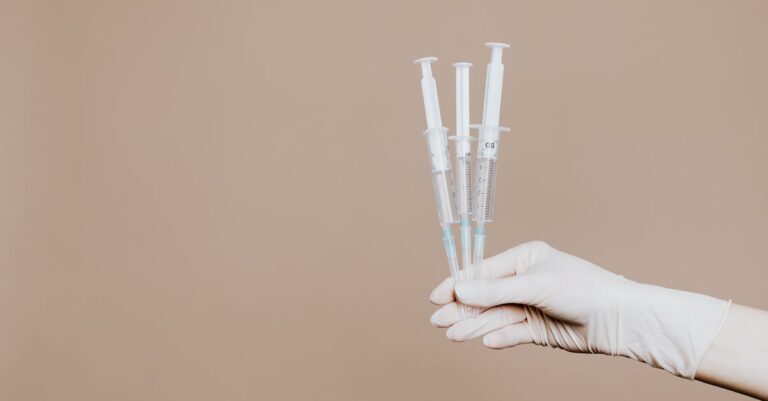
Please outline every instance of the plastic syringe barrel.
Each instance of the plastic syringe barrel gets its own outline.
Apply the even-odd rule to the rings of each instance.
[[[472,128],[476,128],[480,131],[479,135],[478,152],[475,177],[473,201],[474,210],[473,217],[475,221],[491,222],[493,218],[494,205],[495,201],[496,175],[498,158],[499,138],[501,132],[507,132],[510,130],[505,127],[476,125]]]
[[[483,222],[488,222],[492,220],[493,216],[495,197],[495,185],[500,133],[509,130],[499,126],[503,82],[504,66],[502,62],[502,52],[504,48],[509,48],[508,44],[490,42],[485,45],[491,49],[491,61],[487,67],[482,124],[474,127],[479,129],[475,190],[475,195],[473,199],[475,206],[473,216],[476,221]]]
[[[427,129],[424,133],[427,140],[427,144],[432,160],[432,181],[439,222],[444,225],[458,222],[456,207],[456,197],[450,161],[448,157],[447,132],[446,128]],[[436,168],[435,159],[443,161],[439,168]]]

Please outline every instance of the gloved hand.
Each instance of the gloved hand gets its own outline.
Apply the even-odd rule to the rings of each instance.
[[[531,342],[575,352],[619,355],[637,360],[679,376],[693,379],[699,362],[715,338],[726,317],[730,302],[703,295],[634,282],[580,258],[559,251],[543,242],[537,241],[523,244],[486,260],[480,272],[482,279],[457,284],[455,293],[461,303],[478,306],[487,309],[476,318],[460,321],[458,308],[454,300],[454,287],[450,278],[439,285],[430,296],[431,302],[443,305],[432,317],[433,326],[448,327],[447,337],[456,341],[465,341],[482,335],[485,346],[492,348],[503,348]]]

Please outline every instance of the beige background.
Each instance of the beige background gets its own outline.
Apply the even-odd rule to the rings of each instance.
[[[423,139],[424,122],[415,57],[440,56],[436,67],[446,124],[453,125],[452,61],[473,61],[473,120],[478,121],[488,40],[510,42],[502,120],[515,131],[502,142],[496,221],[489,228],[488,255],[529,239],[541,239],[637,280],[706,293],[767,309],[768,177],[768,1],[564,1],[428,2],[148,1],[3,1],[0,10],[0,400],[554,400],[740,399],[737,395],[699,383],[691,383],[624,359],[577,355],[530,346],[494,353],[477,343],[453,344],[429,324],[428,292],[447,274],[437,227]]]

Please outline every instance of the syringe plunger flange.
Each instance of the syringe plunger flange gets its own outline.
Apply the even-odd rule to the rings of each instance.
[[[491,63],[496,62],[501,63],[502,51],[503,50],[511,47],[509,44],[497,42],[486,42],[484,46],[491,48],[492,50]]]
[[[493,126],[487,126],[480,124],[472,124],[470,127],[478,130],[478,158],[493,158],[497,157],[498,153],[500,138],[500,133],[507,133],[511,131],[509,127]]]

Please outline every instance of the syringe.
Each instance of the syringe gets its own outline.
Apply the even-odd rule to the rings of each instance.
[[[501,43],[486,43],[487,47],[491,48],[491,60],[487,68],[482,125],[472,127],[479,129],[479,133],[476,180],[474,190],[474,218],[476,222],[473,262],[474,269],[479,274],[484,257],[485,223],[492,221],[495,195],[495,184],[500,132],[509,132],[509,128],[499,127],[504,67],[502,63],[502,49],[511,47],[507,44]]]
[[[471,141],[476,139],[470,136],[469,89],[469,70],[472,64],[467,62],[454,63],[456,79],[456,135],[449,138],[455,142],[455,147],[457,198],[457,207],[460,218],[460,236],[463,280],[471,280],[475,278],[475,274],[471,259],[471,221],[473,209],[472,200]],[[474,308],[467,308],[466,311],[469,316],[476,314]]]
[[[422,74],[421,85],[428,129],[424,131],[430,156],[433,186],[439,220],[442,230],[442,236],[451,274],[455,283],[461,280],[454,236],[450,225],[458,222],[456,210],[455,192],[450,161],[448,153],[447,128],[442,126],[436,83],[432,75],[431,64],[438,59],[434,57],[428,57],[415,60],[416,63],[421,65]],[[462,319],[464,315],[463,308],[460,308]]]

